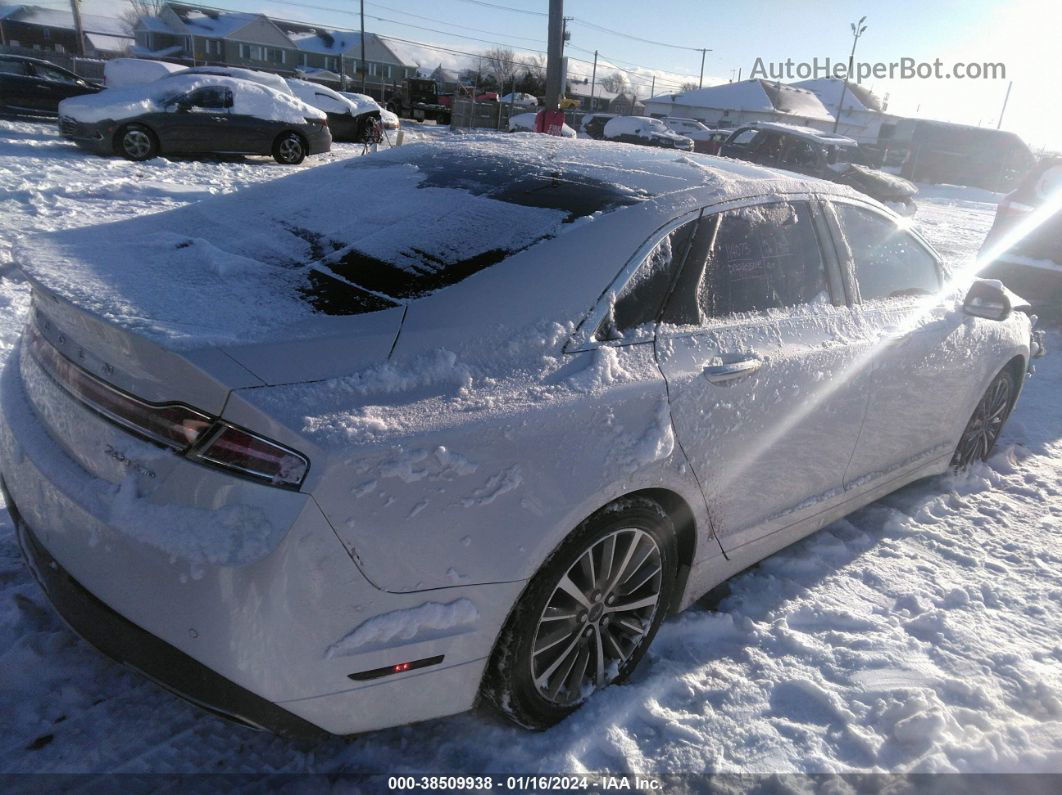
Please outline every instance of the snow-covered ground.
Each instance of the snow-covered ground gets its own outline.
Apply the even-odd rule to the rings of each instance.
[[[485,710],[347,740],[332,740],[310,750],[215,719],[108,660],[73,635],[56,617],[21,561],[9,517],[0,509],[0,772],[333,772],[388,773],[618,771],[662,774],[690,772],[951,771],[1062,772],[1062,399],[1062,360],[1050,354],[1037,368],[992,460],[964,475],[929,479],[895,493],[736,577],[723,592],[666,623],[632,683],[600,693],[579,713],[546,733],[523,733]],[[50,126],[0,120],[0,274],[8,269],[13,239],[24,232],[74,227],[170,209],[207,196],[293,173],[265,158],[130,162],[87,155],[60,141]],[[925,188],[915,223],[947,257],[959,260],[975,252],[991,222],[996,195],[967,189]],[[26,287],[0,275],[0,363],[13,347],[28,304]],[[308,159],[302,168],[360,154],[360,147],[337,145],[332,155]],[[427,128],[407,130],[407,139],[429,134]],[[1053,332],[1048,345],[1058,351],[1062,335]]]

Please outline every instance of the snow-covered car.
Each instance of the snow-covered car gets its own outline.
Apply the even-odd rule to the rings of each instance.
[[[605,113],[591,113],[583,116],[580,125],[580,130],[588,136],[596,140],[600,140],[604,138],[603,130],[609,120],[616,118],[617,114]]]
[[[762,165],[780,168],[846,185],[882,202],[903,215],[913,215],[917,208],[914,198],[919,190],[914,184],[900,177],[865,165],[857,142],[851,138],[807,127],[773,122],[760,122],[735,129],[723,144],[720,155],[745,160]]]
[[[529,112],[515,115],[509,119],[508,128],[509,132],[534,132],[537,112]],[[562,137],[571,138],[577,138],[576,131],[565,123],[562,127]]]
[[[504,95],[498,100],[501,104],[512,105],[519,108],[533,109],[537,109],[539,106],[538,98],[531,94],[520,92],[513,92]]]
[[[356,142],[364,142],[370,134],[373,122],[380,118],[380,110],[353,100],[321,84],[300,79],[288,78],[286,82],[294,95],[307,104],[326,112],[333,141]]]
[[[569,714],[594,691],[630,675],[664,619],[738,571],[907,482],[985,457],[1019,394],[1031,353],[1031,322],[1016,299],[992,281],[950,286],[938,256],[884,207],[842,186],[737,162],[650,148],[527,136],[468,135],[327,165],[166,212],[23,237],[12,253],[34,292],[27,325],[0,381],[0,470],[5,497],[26,557],[58,611],[96,646],[217,713],[295,734],[358,732],[464,711],[482,694],[523,726],[543,727]]]
[[[694,143],[694,151],[704,154],[718,154],[722,144],[728,138],[731,131],[708,128],[705,124],[694,119],[678,117],[666,117],[661,119],[669,129],[678,134],[691,139]]]
[[[1062,318],[1062,158],[1047,157],[1031,170],[1016,188],[999,202],[993,224],[981,248],[981,257],[990,259],[983,270],[984,277],[1001,280],[1011,289],[1027,297],[1038,311],[1055,319]],[[1036,224],[1032,229],[1023,230],[1028,223]]]
[[[59,107],[59,129],[62,136],[89,150],[103,155],[118,154],[132,160],[146,160],[160,155],[224,153],[272,155],[279,163],[295,165],[309,155],[327,152],[332,144],[325,113],[302,102],[291,94],[277,92],[263,84],[238,78],[197,73],[175,75],[147,84],[64,100]]]
[[[85,79],[67,70],[43,60],[16,55],[0,54],[0,113],[9,113],[51,117],[55,116],[60,102],[69,97],[97,93],[103,88],[100,84]]]
[[[385,129],[390,130],[396,130],[400,128],[400,121],[398,116],[386,108],[378,104],[376,100],[369,95],[358,93],[341,91],[340,94],[354,102],[361,108],[377,110]]]
[[[121,88],[153,82],[174,73],[186,71],[189,67],[158,60],[134,58],[117,58],[104,61],[104,83],[107,88]]]
[[[649,117],[635,116],[618,116],[605,123],[603,130],[603,139],[652,147],[659,147],[692,151],[694,147],[693,141],[689,138],[671,131],[661,120]]]

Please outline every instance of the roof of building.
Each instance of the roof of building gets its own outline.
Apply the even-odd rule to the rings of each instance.
[[[174,4],[169,4],[169,8],[179,17],[189,33],[216,38],[225,38],[230,36],[258,20],[269,20],[264,15],[239,12],[218,11]]]
[[[0,17],[15,22],[20,22],[58,29],[75,30],[72,11],[28,5],[18,5],[16,6],[0,6]],[[89,14],[81,14],[82,26],[86,33],[96,33],[128,40],[133,38],[125,23],[118,18]]]
[[[831,112],[835,112],[842,93],[844,93],[844,102],[843,109],[847,111],[862,111],[879,112],[883,110],[881,100],[867,88],[855,82],[849,82],[845,90],[844,81],[836,78],[820,78],[796,82],[793,86],[812,91]]]

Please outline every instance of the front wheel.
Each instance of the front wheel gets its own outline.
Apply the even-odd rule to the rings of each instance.
[[[123,156],[132,161],[142,161],[154,158],[158,155],[159,148],[157,139],[151,130],[141,124],[128,124],[120,132],[118,138],[118,149]]]
[[[305,159],[307,152],[307,145],[299,134],[292,132],[286,132],[277,137],[273,147],[273,157],[278,163],[286,165],[298,165]]]
[[[673,524],[659,505],[647,499],[631,499],[609,506],[582,523],[536,574],[510,616],[496,646],[484,683],[483,694],[513,721],[529,729],[544,729],[576,710],[594,691],[624,680],[634,670],[667,613],[677,573]]]
[[[987,459],[995,444],[1008,417],[1017,395],[1017,385],[1013,372],[1007,366],[992,381],[976,408],[963,433],[952,460],[952,468],[963,469],[978,461]]]

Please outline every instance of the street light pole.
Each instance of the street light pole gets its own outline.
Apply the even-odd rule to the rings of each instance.
[[[854,55],[859,38],[868,27],[863,24],[867,17],[863,15],[857,23],[852,23],[851,28],[853,36],[853,43],[847,70],[843,84],[841,97],[835,112],[835,120],[832,132],[837,133],[840,119],[847,90],[848,79],[854,68]]]

